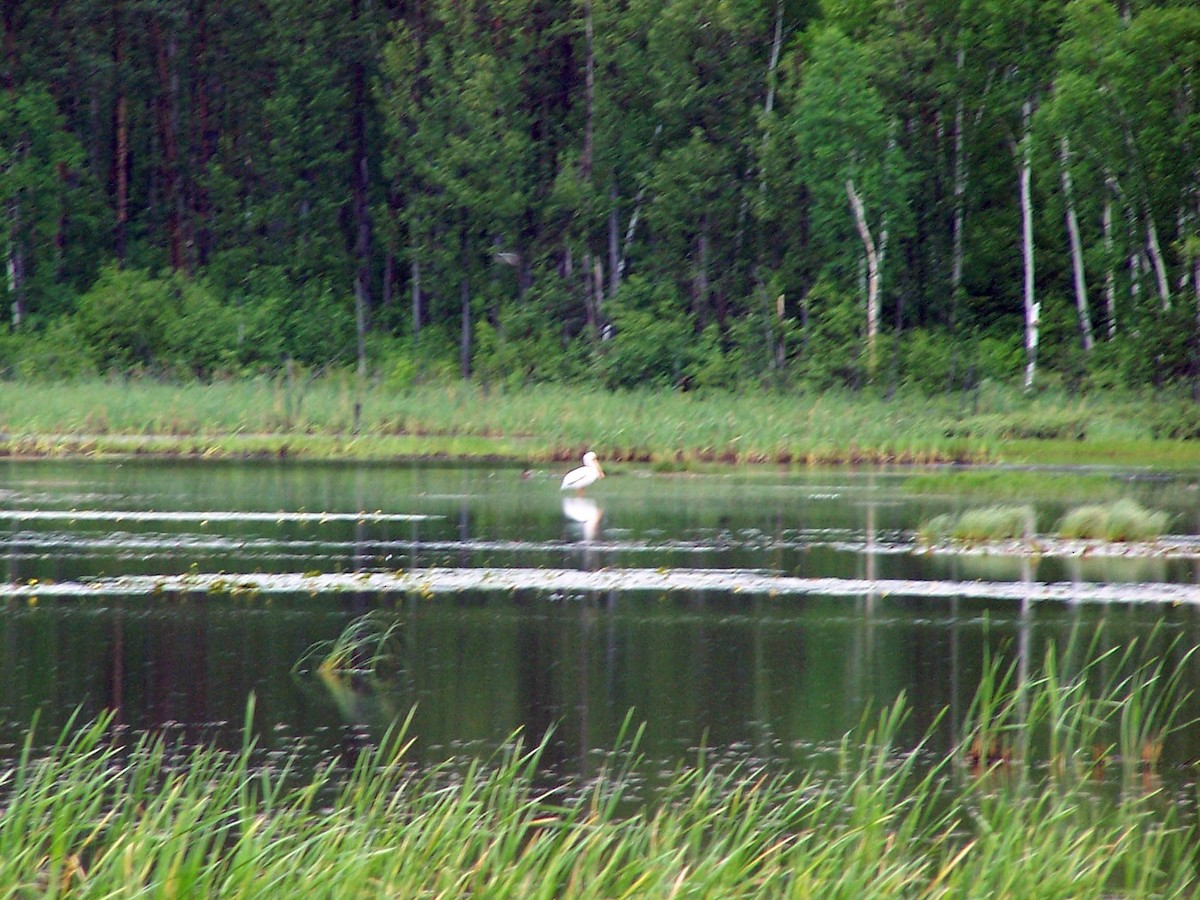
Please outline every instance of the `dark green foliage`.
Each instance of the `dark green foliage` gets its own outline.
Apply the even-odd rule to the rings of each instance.
[[[1161,400],[1146,403],[1143,408],[1142,417],[1154,437],[1163,439],[1194,440],[1200,439],[1200,404],[1175,399]]]
[[[838,289],[829,281],[823,280],[813,287],[805,300],[809,310],[809,328],[803,360],[803,371],[807,380],[817,388],[844,387],[859,387],[866,375],[861,340],[863,321],[859,303],[854,296]]]
[[[670,288],[661,284],[653,285],[635,277],[625,285],[618,305],[610,311],[615,331],[614,336],[603,344],[602,368],[606,385],[612,388],[646,385],[668,387],[685,385],[694,375],[703,355],[703,349],[698,343],[693,324],[680,307],[680,301]]]
[[[1023,260],[1016,173],[1027,146],[1032,166],[1034,293],[1042,308],[1036,387],[1200,386],[1195,270],[1200,248],[1198,126],[1200,11],[1187,3],[1138,3],[1127,15],[1103,0],[926,4],[626,0],[391,3],[273,0],[244,4],[58,2],[8,5],[0,112],[0,309],[23,338],[3,351],[9,375],[148,370],[201,376],[273,368],[290,358],[316,368],[352,364],[363,346],[403,346],[372,365],[446,378],[448,364],[492,385],[581,380],[616,387],[874,386],[940,392],[1022,377]],[[1084,349],[1065,223],[1075,211],[1096,348]],[[864,223],[878,259],[879,338],[867,349],[867,254]],[[77,332],[86,351],[44,348]]]
[[[204,283],[177,274],[155,279],[143,270],[106,268],[90,291],[80,297],[76,327],[85,349],[102,371],[128,372],[145,370],[203,377],[236,371],[242,361],[239,351],[245,335],[245,317],[236,309],[220,302]]]
[[[11,334],[0,332],[0,376],[28,381],[55,381],[80,379],[97,374],[97,366],[93,351],[83,339],[76,320],[72,318],[61,318],[45,331]]]
[[[98,364],[104,369],[127,371],[162,364],[167,354],[167,332],[179,314],[178,306],[168,283],[154,278],[144,271],[135,269],[125,270],[109,267],[102,271],[96,283],[79,300],[78,317],[79,329],[85,341],[96,351]]]

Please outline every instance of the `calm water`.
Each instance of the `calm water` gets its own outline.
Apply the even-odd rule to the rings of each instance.
[[[519,728],[535,738],[555,726],[552,760],[565,773],[585,773],[598,753],[612,748],[627,714],[647,726],[642,748],[653,760],[678,761],[703,742],[717,752],[797,761],[835,743],[867,713],[906,692],[914,708],[908,731],[915,738],[946,708],[943,732],[966,712],[987,651],[1036,663],[1048,643],[1099,633],[1097,652],[1137,640],[1177,658],[1200,641],[1200,609],[1196,605],[1032,603],[868,594],[860,597],[774,596],[725,591],[548,593],[468,591],[434,596],[341,593],[275,596],[43,597],[0,600],[0,755],[12,753],[36,713],[47,737],[78,708],[90,715],[112,707],[123,724],[236,744],[250,694],[257,698],[255,726],[267,746],[323,754],[355,746],[413,708],[418,752],[432,758],[487,751]],[[914,495],[901,488],[907,472],[772,470],[710,475],[663,475],[620,467],[583,500],[557,490],[562,470],[297,464],[8,462],[0,467],[0,582],[74,581],[128,574],[391,571],[429,567],[714,568],[849,579],[1197,582],[1197,563],[1185,558],[1020,561],[996,556],[952,558],[912,554],[913,530],[924,517],[955,508],[951,499]],[[380,630],[395,625],[387,646],[391,662],[377,678],[321,679],[300,662],[318,642],[334,640],[364,615]],[[1131,482],[1129,494],[1175,514],[1173,532],[1196,532],[1196,495],[1182,482]],[[1197,758],[1200,732],[1193,726],[1167,746],[1167,758],[1177,765]],[[1063,508],[1039,502],[1046,528]]]

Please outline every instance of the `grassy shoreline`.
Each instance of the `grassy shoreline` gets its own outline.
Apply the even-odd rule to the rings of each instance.
[[[111,716],[68,726],[50,749],[36,749],[31,736],[17,761],[0,769],[6,814],[0,819],[0,891],[13,896],[379,896],[642,897],[919,896],[1141,897],[1190,895],[1197,885],[1196,811],[1178,799],[1156,770],[1158,750],[1177,726],[1181,680],[1160,663],[1140,664],[1131,648],[1068,672],[1069,651],[1049,650],[1037,676],[1024,679],[992,662],[949,751],[936,753],[929,738],[914,749],[898,740],[905,717],[902,697],[802,771],[781,771],[762,761],[711,763],[704,755],[676,766],[648,796],[634,737],[623,740],[587,778],[564,784],[547,783],[541,770],[544,743],[530,747],[515,737],[492,758],[420,766],[411,761],[405,724],[350,759],[302,772],[287,758],[264,765],[251,737],[254,705],[248,705],[241,751],[167,746],[160,738],[114,735]]]
[[[306,381],[263,377],[227,382],[169,384],[147,379],[69,383],[0,383],[0,455],[10,458],[135,455],[207,458],[293,458],[323,460],[480,459],[519,462],[570,461],[590,447],[607,460],[665,464],[759,464],[794,465],[980,463],[1043,464],[1127,464],[1171,468],[1200,466],[1200,442],[1167,436],[1178,432],[1162,425],[1172,414],[1171,402],[1124,394],[1093,398],[1046,394],[1030,398],[998,386],[966,395],[881,397],[871,394],[609,392],[574,386],[531,386],[519,391],[488,390],[466,383],[412,386],[399,391],[336,374]]]

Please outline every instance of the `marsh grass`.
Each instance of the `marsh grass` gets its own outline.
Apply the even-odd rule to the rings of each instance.
[[[992,467],[960,468],[923,472],[906,477],[902,485],[905,492],[915,494],[977,497],[1011,502],[1034,496],[1043,501],[1055,501],[1117,499],[1128,492],[1128,483],[1107,473],[1079,471],[1017,469]]]
[[[320,377],[263,377],[208,383],[169,384],[146,378],[57,384],[0,382],[0,449],[8,453],[130,453],[135,437],[145,452],[180,452],[192,455],[255,455],[279,450],[295,456],[376,458],[403,455],[498,456],[525,459],[573,459],[589,446],[607,460],[799,464],[976,462],[1039,452],[1108,453],[1114,447],[1133,459],[1169,444],[1177,462],[1200,459],[1193,442],[1155,441],[1150,427],[1139,424],[1142,405],[1134,397],[1089,401],[1052,396],[1025,398],[1015,391],[991,390],[969,408],[960,397],[902,393],[891,399],[870,393],[792,393],[761,391],[695,393],[636,391],[611,392],[580,385],[531,385],[520,390],[490,390],[460,382],[416,385],[400,392],[335,371]],[[1041,425],[1019,427],[1027,419]]]
[[[1147,510],[1134,500],[1122,499],[1109,504],[1091,504],[1075,508],[1067,512],[1058,525],[1057,530],[1060,537],[1071,539],[1092,539],[1119,542],[1152,540],[1161,536],[1169,526],[1170,518],[1167,512]]]
[[[353,759],[302,775],[290,760],[264,765],[250,738],[239,751],[173,748],[153,736],[122,744],[109,716],[68,726],[52,748],[36,751],[32,732],[18,760],[0,774],[0,892],[20,896],[510,896],[514,897],[753,896],[1182,896],[1196,889],[1196,822],[1159,791],[1141,789],[1131,776],[1118,793],[1096,789],[1097,753],[1119,756],[1123,773],[1153,768],[1137,750],[1177,728],[1183,665],[1141,663],[1140,647],[1071,670],[1076,651],[1048,651],[1039,674],[1023,678],[1021,665],[990,661],[970,714],[949,753],[935,754],[931,740],[906,749],[897,742],[906,716],[903,697],[843,739],[829,763],[791,772],[752,762],[681,764],[653,798],[640,794],[638,733],[626,730],[609,761],[583,785],[547,788],[540,774],[546,743],[529,746],[516,734],[490,759],[421,766],[412,761],[407,721]],[[1006,748],[973,760],[972,747]]]
[[[927,545],[935,545],[952,541],[970,544],[994,541],[1024,539],[1034,535],[1036,518],[1032,505],[997,505],[936,516],[922,523],[917,530],[918,540]]]

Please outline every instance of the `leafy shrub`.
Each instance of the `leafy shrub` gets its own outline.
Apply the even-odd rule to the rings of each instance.
[[[30,381],[46,381],[69,380],[96,374],[96,361],[91,349],[82,338],[76,321],[72,318],[64,317],[53,322],[44,332],[21,332],[8,337],[11,356],[9,370],[15,378]]]
[[[239,311],[218,301],[204,283],[176,275],[169,280],[171,293],[177,305],[177,313],[166,320],[164,329],[165,359],[173,369],[202,378],[221,372],[233,372],[239,364]]]
[[[77,316],[79,329],[102,369],[113,369],[123,372],[162,364],[166,354],[166,335],[178,313],[178,305],[168,283],[151,277],[147,271],[110,266],[103,269],[93,286],[80,298]]]
[[[601,368],[606,385],[611,388],[677,385],[692,371],[697,358],[693,325],[671,288],[633,277],[623,286],[619,297],[610,310],[615,333],[611,340],[605,341]]]
[[[1154,437],[1162,439],[1193,440],[1200,439],[1200,404],[1185,401],[1147,403],[1142,407],[1141,418],[1146,424]]]
[[[1113,357],[1125,383],[1130,386],[1149,385],[1157,387],[1190,380],[1197,377],[1196,367],[1197,363],[1196,344],[1198,338],[1194,307],[1178,302],[1170,310],[1156,309],[1153,315],[1143,315],[1123,329],[1114,341]]]
[[[294,285],[277,269],[250,285],[244,301],[255,336],[248,349],[254,358],[276,363],[286,356],[311,365],[322,365],[337,361],[346,364],[356,360],[357,344],[353,301],[339,294],[323,281],[313,279]]]
[[[950,386],[952,367],[956,369],[956,377],[961,378],[964,368],[960,359],[955,357],[955,341],[944,332],[927,329],[911,329],[900,336],[901,378],[903,385],[916,387],[926,393],[938,393]]]
[[[80,298],[76,320],[79,333],[100,367],[126,373],[148,368],[185,373],[192,376],[206,377],[238,367],[246,317],[220,301],[203,281],[191,279],[179,272],[156,278],[144,270],[109,267],[103,270],[94,285]]]
[[[560,380],[568,374],[567,360],[561,336],[556,329],[548,325],[546,316],[530,303],[506,304],[500,312],[498,325],[494,327],[484,319],[476,324],[473,366],[480,378],[511,388],[518,388],[528,383]]]
[[[806,301],[810,309],[808,343],[802,366],[806,380],[819,389],[843,386],[859,387],[865,378],[864,341],[865,314],[853,295],[840,290],[829,281],[821,280],[809,290]]]

